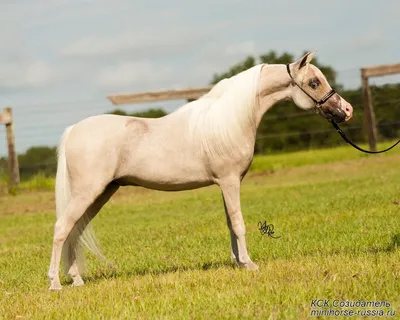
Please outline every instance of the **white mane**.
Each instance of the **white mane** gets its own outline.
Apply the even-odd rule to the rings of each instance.
[[[224,79],[219,82],[206,94],[199,99],[184,106],[179,110],[183,111],[185,110],[191,112],[189,123],[189,133],[192,139],[202,139],[202,146],[208,154],[223,154],[232,150],[232,146],[243,140],[244,136],[247,136],[245,130],[250,127],[256,129],[254,113],[258,102],[257,97],[260,74],[262,65],[257,65],[230,78]]]

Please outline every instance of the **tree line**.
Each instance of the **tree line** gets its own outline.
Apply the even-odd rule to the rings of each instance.
[[[290,101],[282,101],[269,110],[264,116],[258,130],[255,149],[255,153],[260,154],[292,151],[335,146],[345,143],[327,121],[320,116],[300,109]],[[400,125],[396,120],[400,121],[400,84],[388,84],[379,86],[371,86],[373,102],[380,141],[397,138],[400,136]],[[337,82],[337,73],[331,66],[323,65],[315,58],[311,62],[321,70],[329,82],[338,92],[342,97],[352,104],[354,111],[353,118],[348,122],[341,124],[342,128],[353,141],[357,143],[366,142],[366,134],[363,123],[362,89],[345,90],[343,86]],[[29,149],[24,153],[18,155],[22,180],[40,172],[47,175],[54,175],[56,171],[56,147],[37,146]],[[258,57],[249,56],[222,73],[214,75],[210,83],[214,84],[224,78],[230,77],[259,63],[278,64],[285,64],[294,61],[295,57],[289,53],[277,54],[274,50]],[[129,114],[119,108],[107,113],[122,115],[155,118],[161,117],[167,114],[163,109],[152,109],[141,112],[134,112]],[[0,161],[0,175],[7,171],[7,160],[4,156]]]

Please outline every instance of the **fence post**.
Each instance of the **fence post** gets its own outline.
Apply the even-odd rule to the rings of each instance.
[[[375,115],[372,103],[371,94],[370,89],[368,83],[368,77],[364,68],[362,68],[361,71],[362,88],[363,94],[364,116],[365,125],[367,132],[368,137],[369,147],[371,151],[376,151],[377,135],[376,123],[375,119]]]
[[[20,178],[18,160],[17,154],[15,148],[15,141],[14,136],[13,123],[12,108],[8,107],[3,109],[2,113],[0,115],[0,123],[5,124],[6,129],[6,133],[8,152],[9,179],[9,191],[11,192],[15,186],[20,183]]]

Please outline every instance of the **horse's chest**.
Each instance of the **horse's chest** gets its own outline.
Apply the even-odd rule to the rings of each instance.
[[[242,177],[246,174],[252,162],[253,157],[254,153],[253,149],[246,149],[244,148],[228,155],[213,158],[210,162],[210,168],[213,175],[218,177],[230,175],[238,175]]]

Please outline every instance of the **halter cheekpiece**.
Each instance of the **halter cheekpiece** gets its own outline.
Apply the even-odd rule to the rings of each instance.
[[[331,89],[324,97],[319,100],[317,100],[313,97],[300,86],[297,84],[291,74],[290,68],[289,64],[286,64],[286,68],[289,75],[293,81],[307,96],[313,100],[317,108],[318,108],[322,105],[333,96],[336,92],[334,89]]]

